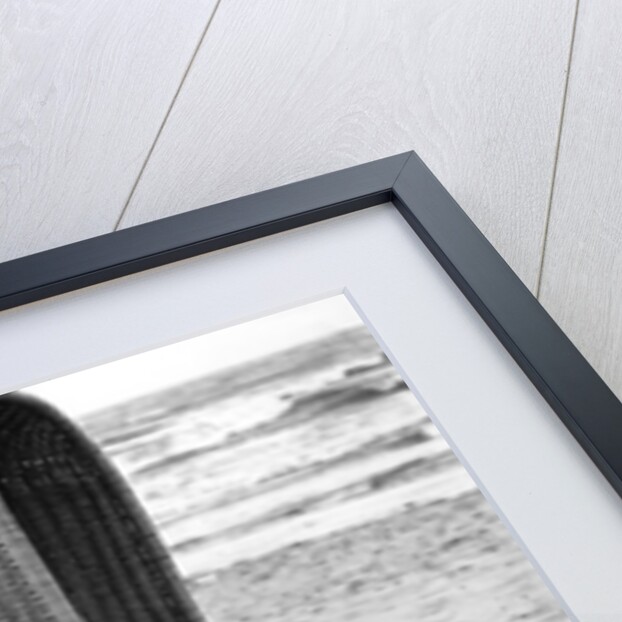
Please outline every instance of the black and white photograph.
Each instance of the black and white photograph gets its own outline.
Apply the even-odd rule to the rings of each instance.
[[[212,622],[343,622],[355,620],[363,622],[561,622],[567,619],[543,581],[345,297],[339,295],[26,388],[19,395],[58,410],[63,426],[74,426],[94,444],[137,501],[171,561],[196,615]],[[93,566],[102,583],[108,582],[112,556],[121,555],[130,567],[141,550],[122,549],[107,530],[121,529],[107,516],[103,487],[78,497],[56,495],[56,525],[50,532],[38,527],[23,490],[43,487],[31,474],[34,460],[46,465],[38,476],[55,488],[69,490],[68,480],[90,477],[73,469],[70,474],[41,451],[48,433],[35,416],[25,435],[6,407],[3,416],[4,472],[18,479],[9,456],[22,456],[21,476],[29,483],[0,483],[5,510],[29,536],[33,546],[63,572],[49,578],[59,592],[93,589],[93,593],[70,594],[77,620],[101,620],[91,611],[112,612],[115,595],[69,578],[82,572],[80,563]],[[31,443],[31,461],[9,447],[12,429],[15,444]],[[139,598],[128,620],[151,620]],[[81,537],[86,548],[94,537],[99,543],[88,561],[79,549]],[[96,520],[96,528],[79,523]]]
[[[622,0],[0,0],[0,622],[622,622]]]

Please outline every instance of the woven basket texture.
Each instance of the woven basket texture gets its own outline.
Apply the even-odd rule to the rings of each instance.
[[[76,426],[48,405],[16,393],[0,397],[0,585],[0,621],[16,622],[205,622],[204,618],[184,587],[182,580],[152,524],[125,481],[101,452]]]
[[[6,505],[0,498],[0,620],[15,622],[79,622],[84,619],[79,617],[43,563]]]

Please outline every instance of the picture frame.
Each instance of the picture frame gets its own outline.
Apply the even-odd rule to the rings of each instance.
[[[618,495],[622,496],[622,456],[618,450],[622,437],[622,404],[416,154],[409,152],[130,228],[0,264],[0,306],[9,320],[21,312],[19,307],[65,294],[77,295],[85,288],[210,253],[231,248],[380,205],[391,204],[403,223],[416,235],[494,335]],[[613,620],[610,607],[589,620]],[[555,592],[559,584],[551,571],[544,569]],[[518,540],[524,540],[517,528]],[[576,612],[577,605],[568,608]]]
[[[526,287],[414,152],[408,152],[321,176],[60,247],[0,264],[0,311],[113,279],[387,202],[391,202],[437,260],[621,497],[622,491],[622,404]]]

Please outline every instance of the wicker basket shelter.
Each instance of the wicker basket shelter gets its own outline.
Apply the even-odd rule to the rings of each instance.
[[[204,622],[205,618],[187,592],[177,571],[147,516],[124,480],[98,448],[74,424],[48,405],[18,394],[0,396],[0,622]]]

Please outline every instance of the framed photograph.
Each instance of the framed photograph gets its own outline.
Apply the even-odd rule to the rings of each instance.
[[[622,500],[622,405],[423,163],[410,152],[0,264],[0,435],[5,473],[0,473],[0,514],[10,538],[0,541],[0,552],[9,560],[16,541],[46,594],[53,593],[58,619],[97,619],[93,611],[115,612],[116,620],[228,620],[391,621],[580,620],[610,622],[621,619]],[[75,537],[73,562],[43,528],[46,513],[32,514],[37,487],[50,484],[87,548],[94,533],[100,540],[101,568],[115,568],[104,529],[84,530],[75,508],[92,517],[99,493],[67,488],[67,472],[83,483],[101,470],[95,479],[120,495],[112,511],[116,529],[141,532],[153,571],[122,602],[101,593],[85,594],[81,549]],[[59,445],[99,456],[86,470],[76,460],[58,467]],[[58,427],[51,470],[42,467],[45,425]],[[36,469],[34,484],[14,483],[11,456],[20,454],[20,469]],[[18,411],[29,418],[32,436],[14,437]],[[149,612],[148,585],[164,599]]]

